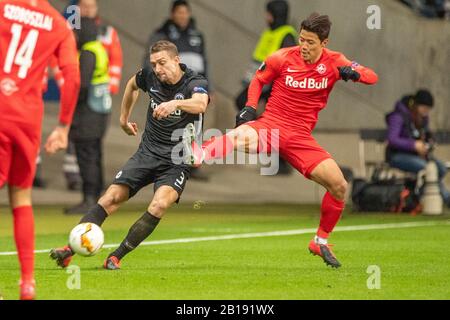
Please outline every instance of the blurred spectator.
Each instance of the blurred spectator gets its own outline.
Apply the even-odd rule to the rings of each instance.
[[[123,60],[123,55],[120,40],[117,32],[113,26],[103,23],[98,13],[98,5],[97,0],[72,0],[71,5],[79,5],[81,17],[85,17],[95,19],[98,27],[98,39],[107,51],[109,63],[108,69],[110,79],[109,84],[110,93],[114,95],[118,94],[120,89],[120,83],[122,74]],[[71,140],[64,161],[63,170],[67,183],[68,190],[79,190],[81,181],[77,159],[75,155],[75,148]],[[56,74],[56,79],[61,82],[60,74]]]
[[[269,55],[282,48],[289,47],[297,45],[298,35],[294,27],[288,24],[289,10],[289,4],[283,0],[275,0],[267,3],[266,8],[266,21],[268,28],[263,31],[253,54],[253,60],[247,72],[243,81],[243,89],[235,99],[236,107],[240,110],[245,107],[247,100],[247,93],[250,82],[256,71]],[[288,163],[284,159],[280,158],[280,166],[278,174],[289,174],[292,170]],[[261,95],[263,103],[267,102],[271,92],[271,86],[265,86]]]
[[[98,26],[98,39],[106,49],[108,55],[109,63],[108,69],[110,80],[110,93],[114,95],[118,94],[120,89],[120,83],[122,74],[123,62],[123,55],[120,40],[117,32],[114,27],[103,22],[98,13],[98,7],[97,0],[79,0],[78,3],[80,7],[80,13],[82,17],[95,18]]]
[[[80,57],[81,88],[70,132],[70,139],[74,144],[82,181],[83,200],[79,205],[65,210],[66,214],[85,214],[91,205],[95,205],[103,189],[102,140],[106,130],[109,119],[109,113],[111,109],[111,100],[109,90],[108,57],[107,53],[101,42],[97,40],[98,34],[98,26],[95,19],[84,17],[81,20],[81,30],[75,30]]]
[[[68,6],[77,5],[80,7],[80,13],[81,17],[86,17],[95,19],[98,26],[98,39],[103,45],[108,53],[109,63],[110,89],[110,93],[114,95],[118,94],[120,89],[120,83],[122,75],[123,61],[123,54],[120,39],[118,33],[114,27],[105,23],[104,22],[99,15],[98,0],[71,0]],[[65,9],[65,11],[65,18],[69,17]]]
[[[150,67],[149,56],[149,49],[154,43],[160,40],[169,40],[177,46],[182,63],[186,64],[191,69],[207,78],[210,83],[205,45],[204,35],[197,29],[195,20],[192,16],[192,12],[189,3],[185,0],[175,0],[172,4],[170,17],[150,36],[145,50],[143,66]]]
[[[120,83],[122,75],[123,61],[123,54],[119,36],[114,27],[103,22],[98,13],[98,5],[97,0],[71,0],[67,6],[79,5],[81,17],[94,18],[98,26],[98,39],[107,51],[109,63],[109,85],[110,93],[114,95],[118,94],[120,89]],[[64,158],[63,171],[65,177],[68,190],[81,190],[81,180],[77,158],[75,152],[75,148],[73,141],[69,141],[69,145]],[[62,74],[57,66],[57,60],[52,58],[49,68],[49,75],[54,77],[59,88],[63,85],[64,81]],[[35,187],[44,188],[46,184],[42,177],[41,160],[40,155],[37,161],[37,171],[33,186]],[[70,16],[67,10],[64,10],[65,19]]]
[[[429,18],[444,18],[448,19],[450,11],[450,0],[399,0],[403,3],[411,7],[414,11],[423,16]]]
[[[429,127],[429,114],[434,104],[434,98],[428,90],[418,90],[416,94],[404,96],[400,101],[398,101],[393,112],[389,113],[386,117],[388,128],[388,145],[386,155],[387,160],[392,167],[408,172],[417,173],[425,168],[428,161],[435,161],[437,165],[440,185],[440,192],[444,202],[450,208],[450,194],[443,183],[443,179],[447,171],[444,163],[433,157],[432,153],[434,145],[432,134]]]
[[[153,44],[160,40],[166,40],[170,41],[176,45],[178,49],[181,62],[185,64],[191,69],[200,74],[206,77],[210,85],[210,91],[213,91],[209,72],[205,46],[205,42],[203,34],[197,29],[195,20],[192,16],[191,8],[187,0],[177,0],[172,2],[170,17],[150,36],[146,47],[144,56],[143,67],[151,68],[149,58],[150,49]],[[194,168],[191,173],[191,179],[205,181],[209,180],[207,176],[202,170],[204,169]]]

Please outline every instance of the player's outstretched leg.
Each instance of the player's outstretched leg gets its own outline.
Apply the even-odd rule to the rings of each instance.
[[[128,199],[129,191],[129,187],[124,185],[113,185],[108,188],[105,194],[99,201],[98,203],[89,209],[87,214],[81,219],[79,223],[93,223],[101,227],[107,217],[119,208],[120,205]],[[56,261],[57,265],[65,269],[70,263],[74,254],[75,254],[68,244],[63,247],[50,250],[50,258]]]
[[[20,300],[31,300],[35,299],[34,261],[34,248],[35,244],[34,231],[34,222],[33,209],[31,205],[31,188],[26,189],[10,186],[9,191],[14,223],[14,236],[21,270],[20,287]]]
[[[117,249],[108,256],[104,263],[103,268],[110,270],[115,270],[120,269],[120,261],[129,253],[139,246],[145,239],[151,235],[159,223],[166,210],[174,203],[178,200],[179,196],[178,192],[173,188],[169,186],[163,186],[158,188],[151,203],[148,208],[148,209],[133,225],[130,229],[126,237]]]
[[[328,190],[323,199],[321,209],[321,219],[317,234],[309,243],[309,249],[310,253],[321,257],[326,264],[334,268],[338,268],[342,265],[337,259],[331,248],[332,244],[328,244],[328,239],[330,234],[333,230],[340,218],[342,214],[345,204],[344,200],[347,189],[347,183],[345,180],[341,171],[333,159],[328,159],[319,164],[311,174],[311,178],[322,185]]]
[[[62,268],[66,268],[70,263],[74,254],[75,254],[68,244],[66,246],[59,248],[52,249],[50,252],[50,258],[56,261],[57,265]],[[104,208],[100,205],[96,204],[88,210],[88,213],[81,219],[79,223],[93,223],[99,226],[101,226],[105,220],[107,218],[108,214]]]
[[[195,140],[195,128],[193,124],[188,124],[184,130],[183,139],[184,163],[198,168],[203,162],[215,159],[222,159],[231,153],[236,149],[252,153],[256,152],[258,148],[258,134],[256,130],[247,125],[243,125],[222,136],[212,138],[199,146]]]
[[[34,264],[34,226],[33,211],[30,205],[13,209],[14,219],[14,230],[15,238],[21,269],[20,292],[20,300],[33,300],[35,297]]]
[[[149,212],[145,212],[133,225],[129,230],[128,234],[117,249],[109,255],[104,263],[104,268],[109,270],[113,270],[120,269],[120,260],[126,255],[132,251],[153,232],[160,221],[160,218],[155,216]]]
[[[321,209],[321,219],[319,228],[315,237],[310,241],[309,250],[312,254],[322,257],[326,264],[335,268],[339,268],[341,265],[334,254],[331,248],[332,244],[328,244],[329,235],[337,223],[341,215],[345,205],[344,202],[336,199],[327,191],[323,199]]]

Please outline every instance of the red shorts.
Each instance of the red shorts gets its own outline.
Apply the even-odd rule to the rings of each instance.
[[[36,167],[36,160],[38,155],[40,144],[40,132],[26,124],[7,122],[4,120],[0,120],[0,188],[6,184],[17,187],[24,188],[31,188],[33,183]]]
[[[258,152],[279,152],[280,156],[290,163],[290,164],[306,177],[309,178],[313,170],[323,161],[331,158],[330,154],[322,148],[310,134],[299,132],[299,130],[285,127],[274,120],[262,117],[255,121],[249,122],[245,124],[250,126],[258,132],[259,138]]]

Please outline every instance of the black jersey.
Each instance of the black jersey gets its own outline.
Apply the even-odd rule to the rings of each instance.
[[[177,84],[172,85],[161,83],[151,69],[145,68],[139,71],[136,75],[136,82],[137,86],[148,94],[150,98],[149,109],[147,115],[147,120],[140,147],[142,151],[150,153],[162,159],[167,160],[172,162],[172,150],[175,146],[179,146],[182,139],[182,130],[190,123],[194,123],[197,135],[201,135],[203,124],[203,114],[192,114],[177,110],[168,117],[159,121],[152,116],[154,110],[159,104],[173,100],[179,100],[190,99],[194,93],[201,93],[208,94],[208,81],[202,76],[197,74],[183,64],[180,65],[185,74]]]

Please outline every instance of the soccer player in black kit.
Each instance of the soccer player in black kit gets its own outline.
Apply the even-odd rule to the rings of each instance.
[[[129,121],[130,116],[141,89],[149,95],[150,101],[146,127],[138,150],[117,174],[114,181],[95,206],[91,208],[79,223],[93,223],[101,226],[107,217],[113,213],[124,203],[144,187],[153,183],[155,194],[146,212],[134,223],[126,237],[117,249],[108,256],[104,264],[104,268],[112,270],[120,268],[120,259],[133,250],[151,234],[168,208],[179,200],[190,174],[190,166],[183,163],[182,154],[176,157],[182,137],[186,127],[200,136],[202,129],[202,118],[209,102],[207,80],[180,63],[177,47],[169,41],[158,41],[152,47],[150,53],[151,69],[141,69],[127,84],[122,103],[120,121],[122,129],[130,136],[136,136],[138,132],[137,124]],[[51,250],[50,256],[60,266],[64,268],[68,266],[74,253],[69,246]]]

